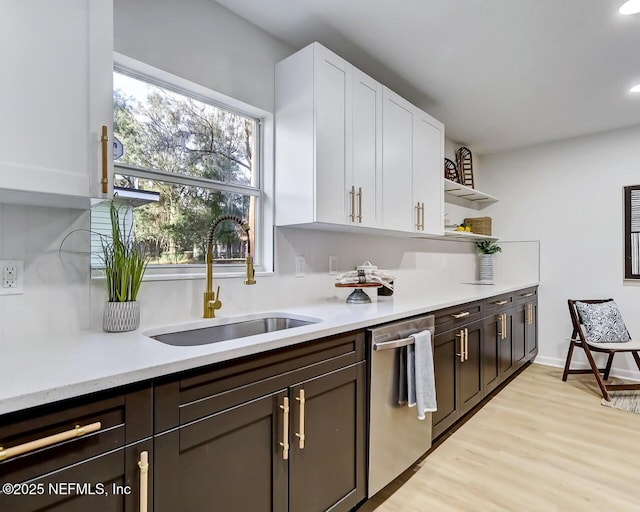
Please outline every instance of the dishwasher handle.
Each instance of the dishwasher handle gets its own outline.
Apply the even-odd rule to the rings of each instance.
[[[388,350],[402,347],[414,344],[414,337],[409,337],[400,339],[386,342],[373,343],[373,350],[377,351],[384,350]]]
[[[415,344],[415,340],[412,335],[405,338],[384,342],[373,343],[372,347],[374,351],[388,350],[402,347]]]

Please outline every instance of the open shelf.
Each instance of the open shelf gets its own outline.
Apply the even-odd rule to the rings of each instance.
[[[499,237],[492,236],[482,235],[469,232],[460,231],[456,231],[452,229],[445,229],[444,232],[445,237],[455,238],[463,240],[484,240],[497,241]]]
[[[447,195],[467,201],[471,207],[479,209],[495,203],[499,200],[495,197],[472,188],[443,178],[444,182],[445,200],[447,199]]]

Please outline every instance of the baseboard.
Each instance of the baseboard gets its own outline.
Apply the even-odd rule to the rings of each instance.
[[[611,376],[626,380],[640,381],[640,371],[634,370],[620,369],[612,368],[611,372]],[[548,366],[564,368],[566,359],[555,358],[538,355],[532,363]],[[589,364],[585,362],[579,362],[573,361],[571,365],[571,369],[589,369]]]

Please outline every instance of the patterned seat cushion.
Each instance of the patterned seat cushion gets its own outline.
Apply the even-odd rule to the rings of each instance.
[[[611,301],[602,303],[592,304],[576,301],[575,304],[588,342],[599,343],[617,343],[631,341],[620,312],[615,302]]]

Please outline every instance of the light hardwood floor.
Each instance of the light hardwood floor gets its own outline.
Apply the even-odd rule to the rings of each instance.
[[[562,370],[533,364],[522,373],[449,438],[420,463],[408,471],[360,508],[358,512],[444,512],[448,511],[517,512],[588,511],[613,512],[640,512],[640,415],[603,406],[593,375],[570,375],[567,382],[561,382]]]

